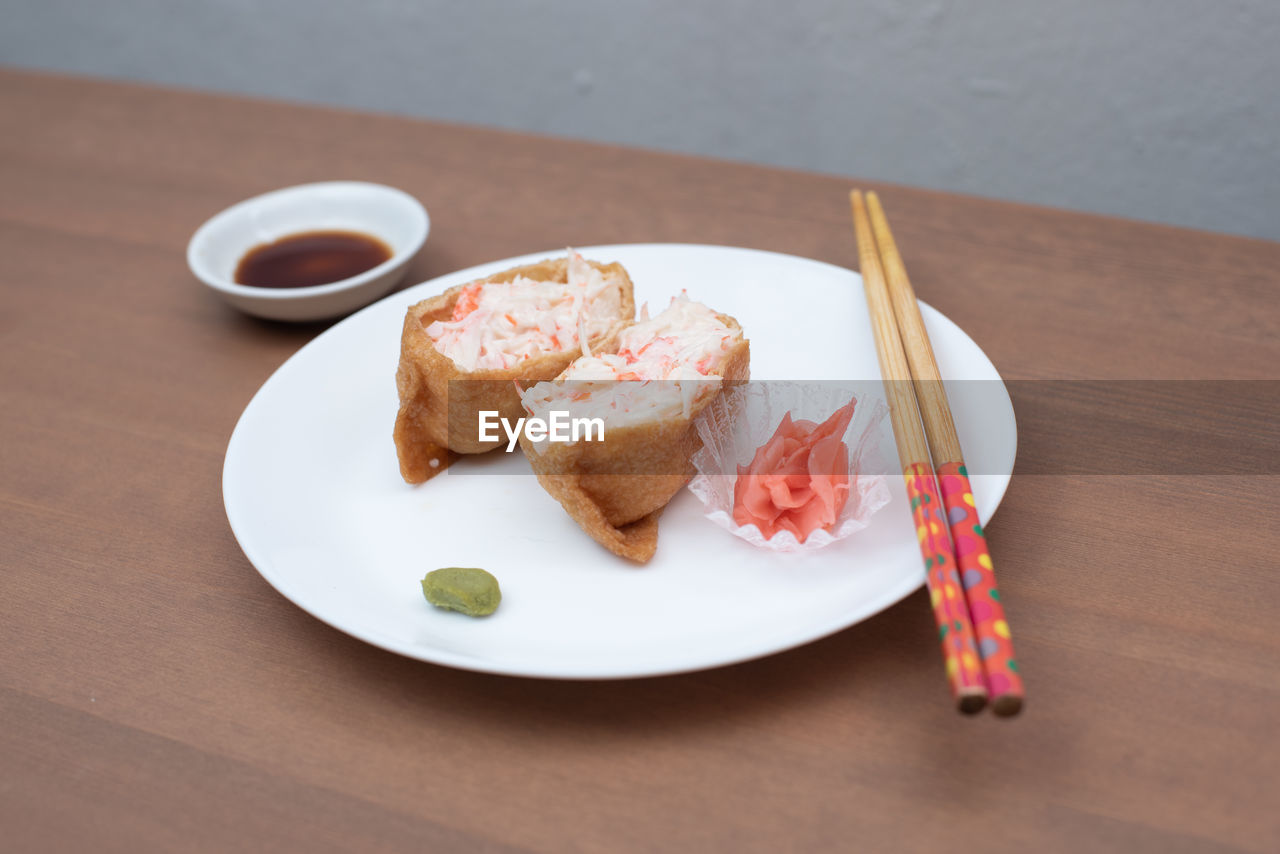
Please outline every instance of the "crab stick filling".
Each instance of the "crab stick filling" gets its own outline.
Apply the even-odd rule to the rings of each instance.
[[[718,390],[721,379],[719,372],[730,349],[743,338],[741,330],[727,326],[713,310],[682,295],[673,298],[669,307],[657,316],[632,325],[621,334],[616,354],[588,354],[577,359],[553,382],[541,382],[524,391],[522,401],[529,414],[544,414],[555,409],[565,409],[580,417],[603,417],[611,426],[690,415],[695,403]]]
[[[506,283],[476,282],[463,287],[449,320],[430,323],[425,330],[437,349],[463,370],[508,369],[538,355],[589,348],[589,341],[606,332],[618,318],[622,302],[621,283],[616,277],[607,277],[572,250],[569,257],[567,282],[541,281],[520,277]]]

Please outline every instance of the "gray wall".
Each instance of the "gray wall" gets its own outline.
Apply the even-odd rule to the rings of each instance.
[[[797,0],[502,3],[426,0],[0,0],[0,62],[357,107],[740,159],[1280,239],[1280,2],[1276,0],[1082,0],[1078,2],[951,2]]]

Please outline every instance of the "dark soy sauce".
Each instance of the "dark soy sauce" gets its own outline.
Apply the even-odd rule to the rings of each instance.
[[[351,231],[313,231],[283,237],[275,241],[254,247],[241,259],[235,271],[234,280],[237,284],[269,288],[300,288],[335,282],[370,270],[392,257],[392,250],[380,240],[369,235]]]

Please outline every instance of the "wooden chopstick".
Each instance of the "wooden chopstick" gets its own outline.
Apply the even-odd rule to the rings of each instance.
[[[925,568],[927,582],[953,697],[961,711],[971,714],[983,709],[988,695],[985,678],[977,657],[975,638],[967,606],[960,586],[952,545],[912,383],[911,376],[861,192],[853,190],[850,197],[865,293],[890,411],[890,416]]]
[[[961,582],[978,643],[978,654],[992,699],[992,711],[1003,716],[1018,713],[1023,705],[1023,685],[1016,661],[989,551],[973,500],[973,493],[946,393],[916,296],[877,194],[867,192],[867,205],[895,318],[915,387],[915,392],[942,492],[942,504],[945,508]]]
[[[974,503],[971,486],[945,389],[914,292],[877,194],[871,192],[866,195],[870,218],[898,329],[902,339],[934,465],[941,487],[943,504],[956,553],[956,560],[995,714],[1005,716],[1017,714],[1022,707],[1024,692],[993,570],[992,560]]]
[[[915,390],[935,466],[941,461],[961,460],[961,451],[952,416],[930,341],[910,282],[876,192],[868,192],[866,198],[872,229],[893,308],[896,322],[915,384]]]

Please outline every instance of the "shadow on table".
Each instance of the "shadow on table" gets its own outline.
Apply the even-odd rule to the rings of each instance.
[[[423,716],[442,715],[551,737],[580,738],[585,734],[674,732],[749,723],[755,718],[787,714],[789,709],[829,704],[838,715],[875,707],[877,718],[923,704],[954,716],[927,597],[922,589],[879,615],[822,640],[762,659],[693,673],[622,680],[553,680],[475,673],[404,658],[349,637],[290,607],[302,636],[313,636],[315,652],[331,659],[322,666],[354,691],[364,692],[377,702],[418,705]]]

